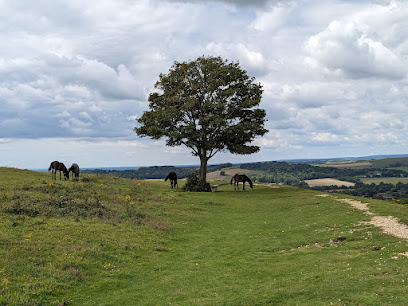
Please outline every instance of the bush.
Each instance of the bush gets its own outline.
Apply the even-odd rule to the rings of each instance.
[[[184,191],[203,192],[207,192],[211,191],[211,187],[209,183],[202,181],[200,181],[198,176],[196,174],[192,174],[187,177],[187,181],[184,187],[183,188]]]

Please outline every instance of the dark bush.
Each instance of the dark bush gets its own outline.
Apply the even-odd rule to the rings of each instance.
[[[184,187],[183,188],[184,191],[203,192],[207,192],[211,191],[211,187],[209,183],[202,181],[200,181],[198,176],[196,174],[192,174],[187,177],[187,181]]]

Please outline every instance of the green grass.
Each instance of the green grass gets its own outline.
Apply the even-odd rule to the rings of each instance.
[[[373,183],[376,184],[380,184],[381,182],[386,183],[396,184],[400,182],[404,183],[404,184],[408,183],[408,177],[402,177],[404,178],[398,177],[376,177],[374,178],[361,178],[361,181],[365,184],[369,184]]]
[[[404,304],[408,297],[408,257],[397,255],[408,250],[406,242],[383,233],[378,229],[364,223],[369,217],[332,197],[317,197],[318,192],[283,186],[276,188],[257,186],[253,189],[234,191],[231,185],[219,187],[218,193],[185,193],[180,189],[170,190],[169,184],[159,181],[133,181],[109,177],[86,176],[78,182],[52,181],[50,174],[0,168],[0,290],[0,305],[92,305],[239,305],[296,304],[317,305],[342,304]],[[383,215],[393,215],[408,223],[407,207],[380,201],[367,200],[373,212]]]
[[[400,170],[408,172],[408,167],[390,167],[390,169]]]

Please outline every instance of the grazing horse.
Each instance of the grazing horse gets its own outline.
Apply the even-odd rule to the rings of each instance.
[[[69,179],[69,173],[67,169],[64,164],[57,161],[55,161],[50,164],[48,171],[52,170],[52,178],[56,180],[56,172],[59,171],[60,173],[60,181],[61,179],[61,170],[64,174],[64,179]]]
[[[232,185],[234,180],[234,190],[239,189],[238,183],[241,182],[243,183],[243,190],[245,190],[245,182],[248,182],[251,188],[253,189],[253,184],[249,177],[244,174],[243,175],[237,174],[236,174],[232,177],[231,181],[231,185]]]
[[[79,166],[75,163],[73,163],[69,169],[68,172],[71,172],[71,170],[73,174],[73,178],[76,177],[74,178],[79,178]]]
[[[171,185],[171,187],[172,189],[176,187],[176,184],[178,189],[177,176],[178,175],[174,172],[170,172],[166,178],[165,180],[166,182],[169,178],[170,179]]]

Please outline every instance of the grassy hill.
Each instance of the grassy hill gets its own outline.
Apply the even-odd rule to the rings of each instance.
[[[352,161],[335,161],[327,162],[324,164],[320,164],[320,166],[324,167],[347,168],[377,168],[404,167],[408,167],[408,157],[391,157],[389,158],[382,158],[366,160]]]
[[[408,157],[398,157],[396,158],[390,158],[374,160],[371,161],[372,166],[376,168],[380,168],[399,167],[407,167],[408,165]]]
[[[408,297],[408,257],[404,255],[408,248],[405,240],[383,233],[381,229],[367,223],[372,217],[338,200],[335,195],[324,197],[318,192],[284,186],[257,186],[252,190],[236,191],[229,185],[220,187],[218,193],[184,193],[181,189],[171,190],[168,182],[128,180],[122,178],[90,175],[81,177],[80,181],[51,181],[51,174],[0,168],[0,305],[121,305],[219,305],[307,304],[311,305],[346,304],[404,304]],[[374,200],[364,200],[373,214],[398,217],[404,223],[408,223],[408,207]]]

